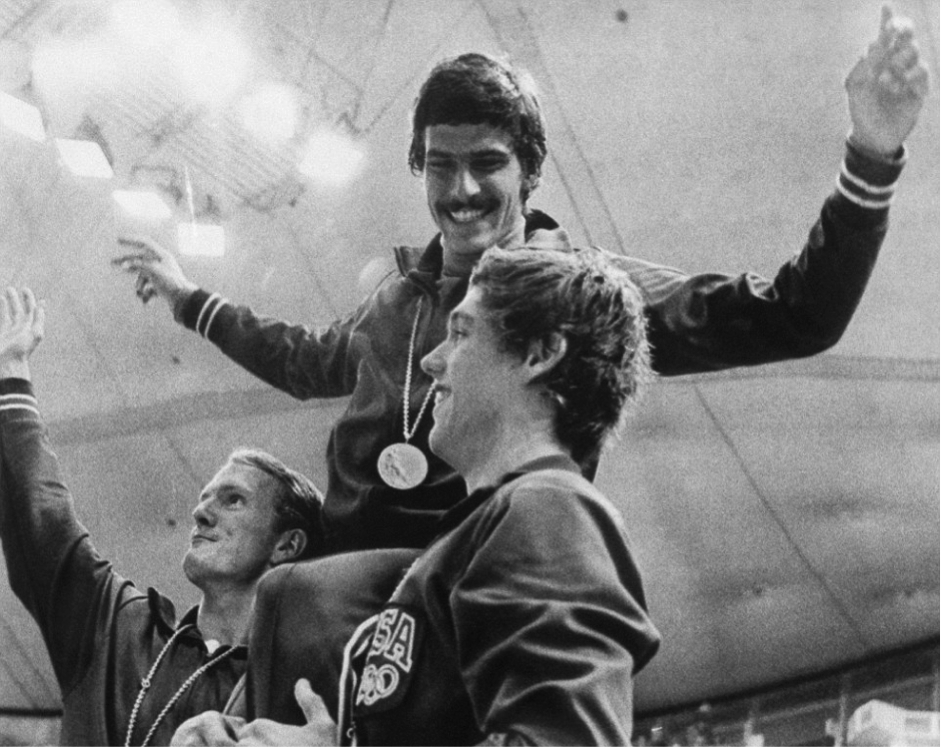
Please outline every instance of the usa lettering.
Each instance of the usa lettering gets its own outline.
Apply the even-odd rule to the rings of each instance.
[[[393,663],[404,672],[410,672],[413,664],[413,650],[416,624],[414,618],[404,611],[392,608],[384,610],[380,615],[369,656],[370,661],[375,657],[380,657],[384,660]]]

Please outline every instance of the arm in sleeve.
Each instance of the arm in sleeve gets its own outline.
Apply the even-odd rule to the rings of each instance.
[[[304,325],[296,325],[257,315],[249,307],[233,305],[217,293],[197,290],[189,296],[176,313],[177,320],[217,346],[225,355],[263,381],[299,399],[345,396],[351,393],[356,381],[356,363],[351,341],[357,317],[363,310],[322,330],[314,330]]]
[[[494,521],[451,596],[462,674],[479,725],[489,743],[578,744],[628,744],[631,739],[633,674],[646,664],[659,646],[659,635],[647,616],[639,574],[628,550],[620,524],[606,507],[595,501],[583,501],[569,492],[519,489],[507,511]]]
[[[847,328],[865,289],[887,230],[889,205],[904,162],[904,150],[891,162],[867,157],[849,142],[834,192],[826,201],[802,251],[783,264],[772,281],[749,272],[736,276],[713,273],[693,276],[633,259],[618,261],[627,269],[645,297],[654,367],[661,375],[681,375],[811,356],[834,346]]]
[[[75,515],[72,498],[63,481],[56,456],[49,445],[47,432],[29,382],[18,379],[2,379],[0,383],[0,537],[11,587],[39,625],[60,685],[67,694],[94,652],[97,629],[109,618],[114,605],[120,602],[122,589],[129,584],[112,572],[110,564],[101,559],[91,544],[87,532]]]

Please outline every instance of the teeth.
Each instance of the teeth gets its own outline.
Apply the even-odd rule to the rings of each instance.
[[[467,223],[477,220],[483,216],[485,212],[484,210],[475,210],[463,209],[465,210],[453,211],[450,214],[455,223]]]

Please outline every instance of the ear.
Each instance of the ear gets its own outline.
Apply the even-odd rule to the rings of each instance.
[[[272,553],[270,560],[270,565],[275,566],[287,562],[291,562],[297,559],[303,552],[307,543],[307,536],[305,531],[298,528],[294,528],[282,532]]]
[[[547,337],[541,340],[532,341],[524,365],[527,370],[529,382],[543,376],[557,365],[565,355],[567,348],[567,340],[564,335],[558,332],[553,332]]]

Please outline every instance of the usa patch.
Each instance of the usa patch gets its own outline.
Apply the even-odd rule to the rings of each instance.
[[[416,657],[420,649],[424,631],[423,618],[412,610],[402,605],[389,605],[379,614],[375,630],[362,672],[353,707],[354,717],[387,711],[399,705],[404,698],[414,674]]]

